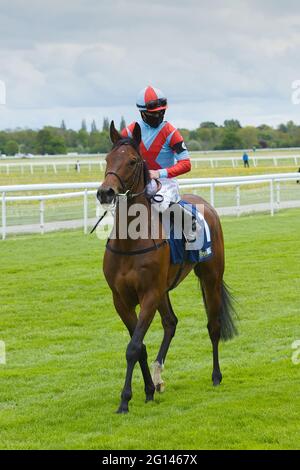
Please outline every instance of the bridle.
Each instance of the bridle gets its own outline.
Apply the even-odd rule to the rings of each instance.
[[[107,171],[105,174],[105,179],[108,175],[112,175],[116,177],[120,183],[123,193],[119,193],[115,194],[115,198],[120,197],[125,197],[128,199],[132,199],[145,193],[145,186],[142,192],[137,193],[133,193],[132,191],[135,185],[136,181],[139,181],[143,167],[144,163],[142,159],[138,163],[136,163],[135,169],[133,174],[132,183],[130,184],[128,189],[126,189],[127,183],[122,180],[122,179],[116,172],[112,171]]]
[[[144,164],[144,162],[139,152],[137,152],[140,160],[136,163],[134,173],[133,171],[132,183],[130,184],[128,189],[126,189],[127,184],[122,179],[116,172],[112,171],[105,171],[105,179],[108,175],[112,175],[117,178],[121,185],[123,193],[119,193],[115,194],[114,199],[115,203],[119,197],[126,198],[127,200],[131,200],[136,197],[145,194],[146,186],[144,187],[142,191],[137,193],[133,193],[132,191],[136,182],[139,181]],[[108,210],[107,209],[97,222],[93,228],[90,233],[92,234],[95,230],[99,224],[107,214]],[[129,145],[124,143],[123,145]]]

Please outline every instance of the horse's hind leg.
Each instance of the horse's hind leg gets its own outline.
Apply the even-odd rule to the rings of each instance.
[[[222,380],[222,375],[220,369],[218,347],[221,335],[221,322],[222,300],[222,281],[217,275],[206,272],[201,272],[201,278],[196,266],[195,273],[200,279],[204,303],[205,305],[208,321],[207,326],[213,349],[213,368],[212,377],[213,385],[216,386],[220,384]]]
[[[130,337],[132,337],[138,321],[136,313],[134,308],[125,307],[123,303],[120,298],[116,295],[114,295],[114,303],[117,311],[119,315],[129,331]],[[146,402],[150,401],[154,399],[154,395],[155,389],[152,379],[148,364],[146,347],[143,343],[139,361],[144,381],[146,398]]]
[[[164,383],[162,379],[161,374],[168,350],[172,339],[175,334],[177,324],[178,320],[172,308],[169,297],[168,292],[164,297],[158,308],[160,314],[162,323],[164,330],[164,335],[163,340],[154,365],[153,376],[153,382],[155,386],[156,391],[161,392],[164,390]]]
[[[208,320],[207,326],[213,349],[213,368],[212,377],[213,385],[216,386],[220,384],[222,380],[222,375],[220,369],[219,360],[219,356],[218,347],[221,335],[221,320],[220,316],[222,305],[222,283],[216,280],[212,286],[204,281],[201,282],[202,287],[204,296]]]

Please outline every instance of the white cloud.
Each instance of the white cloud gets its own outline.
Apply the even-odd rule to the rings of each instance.
[[[130,118],[135,115],[134,101],[138,90],[150,82],[166,91],[170,101],[170,115],[177,125],[196,125],[202,120],[218,120],[236,116],[245,122],[280,121],[290,116],[297,120],[298,107],[290,107],[291,83],[300,77],[298,62],[300,13],[300,3],[290,0],[284,2],[264,0],[263,4],[257,0],[232,0],[225,3],[221,0],[203,1],[189,0],[185,1],[157,0],[150,5],[144,0],[115,1],[112,5],[108,0],[75,0],[71,2],[26,0],[12,0],[3,6],[0,24],[3,40],[0,49],[0,78],[7,84],[7,108],[1,108],[0,127],[14,127],[18,125],[41,126],[47,123],[58,124],[62,118],[70,117],[70,123],[78,127],[85,113],[96,118],[107,114],[111,116],[116,110]]]

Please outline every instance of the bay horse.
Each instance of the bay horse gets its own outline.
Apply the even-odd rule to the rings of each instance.
[[[161,375],[166,356],[178,322],[170,301],[169,291],[180,283],[188,274],[193,269],[200,282],[201,289],[208,320],[207,326],[213,349],[213,365],[212,380],[214,386],[220,385],[222,378],[219,364],[218,347],[220,339],[227,340],[238,334],[234,322],[234,309],[230,292],[223,280],[224,266],[224,245],[221,225],[217,212],[208,202],[196,195],[183,195],[183,199],[192,204],[203,204],[205,215],[211,234],[213,256],[204,262],[194,263],[185,262],[180,266],[170,263],[170,250],[162,228],[158,239],[152,240],[150,234],[147,239],[120,238],[117,231],[115,239],[108,239],[104,256],[103,267],[104,275],[112,292],[115,309],[128,329],[131,338],[126,350],[127,370],[118,413],[127,413],[129,401],[132,397],[132,376],[135,365],[139,361],[144,381],[146,398],[146,402],[153,400],[155,391],[162,391],[164,385]],[[149,227],[151,222],[150,215],[151,202],[145,196],[145,188],[149,178],[149,173],[138,148],[141,140],[141,130],[139,124],[135,125],[131,138],[123,138],[116,129],[112,120],[110,127],[110,135],[113,146],[106,158],[107,163],[104,181],[97,191],[97,197],[102,205],[115,203],[115,225],[120,215],[118,209],[120,196],[126,197],[129,210],[131,204],[138,202],[146,207]],[[147,351],[143,340],[157,310],[160,314],[164,335],[154,366],[153,379],[150,372],[147,360]],[[139,316],[135,313],[137,305],[141,306]]]

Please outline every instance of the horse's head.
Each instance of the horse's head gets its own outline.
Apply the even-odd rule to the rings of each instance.
[[[139,145],[141,141],[141,130],[139,124],[136,123],[132,133],[132,138],[124,138],[115,128],[113,120],[110,126],[110,137],[113,144],[112,149],[106,157],[107,166],[106,164],[105,178],[97,193],[97,197],[101,204],[109,204],[113,202],[118,194],[122,193],[131,192],[137,189],[142,172],[143,160],[139,152]]]

